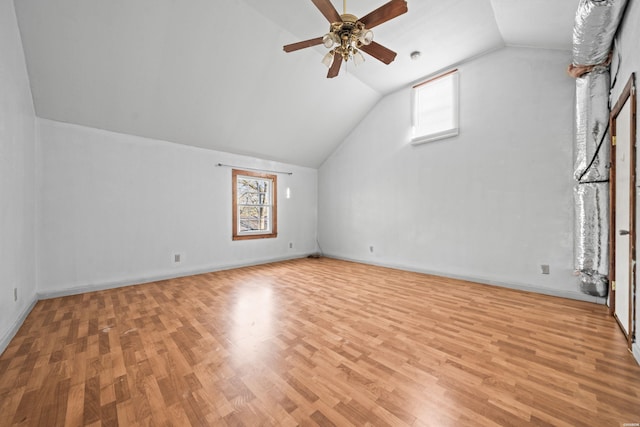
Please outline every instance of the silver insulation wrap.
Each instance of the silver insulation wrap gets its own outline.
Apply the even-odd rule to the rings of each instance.
[[[608,127],[609,112],[610,77],[608,67],[611,46],[628,0],[580,0],[576,14],[573,38],[573,65],[579,68],[569,68],[569,73],[574,76],[582,76],[576,79],[576,101],[574,163],[574,176],[577,182],[574,190],[575,214],[574,247],[575,269],[580,279],[580,291],[590,295],[604,297],[608,292],[609,182],[610,138]]]
[[[580,0],[576,15],[573,36],[573,64],[580,65],[589,65],[602,64],[607,60],[613,40],[626,5],[627,0]]]
[[[575,163],[574,177],[578,182],[574,190],[575,212],[574,246],[575,270],[578,272],[581,292],[591,295],[603,297],[608,294],[608,268],[609,186],[610,136],[608,127],[609,119],[609,95],[610,77],[609,70],[604,67],[596,67],[593,71],[576,80],[575,145],[574,149]]]
[[[609,105],[608,100],[609,96],[610,76],[608,69],[599,66],[591,72],[576,80],[575,139],[574,155],[575,159],[574,168],[574,178],[580,182],[587,182],[607,180],[609,176],[609,171],[608,167],[610,156],[609,132],[608,128],[609,118]]]
[[[608,293],[608,222],[609,185],[607,181],[601,183],[589,183],[577,184],[574,189],[575,211],[574,249],[575,255],[575,270],[578,272],[581,292],[591,295],[603,297]]]

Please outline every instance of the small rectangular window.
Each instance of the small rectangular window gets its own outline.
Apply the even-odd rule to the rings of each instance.
[[[277,176],[233,169],[232,173],[233,189],[233,240],[277,237]]]
[[[458,115],[459,101],[459,91],[458,70],[454,70],[421,83],[413,87],[413,121],[412,144],[418,144],[458,135],[459,131]]]

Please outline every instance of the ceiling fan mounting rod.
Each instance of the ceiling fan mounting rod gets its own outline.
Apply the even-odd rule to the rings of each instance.
[[[343,0],[343,14],[346,14],[347,13],[346,9],[347,11],[347,5],[346,7],[347,0]]]

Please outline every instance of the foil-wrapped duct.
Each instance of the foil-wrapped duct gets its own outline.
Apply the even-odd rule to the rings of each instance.
[[[574,178],[581,182],[589,182],[607,180],[609,176],[610,143],[610,137],[608,129],[609,123],[609,95],[610,77],[609,70],[603,67],[599,67],[581,77],[576,79],[576,99],[574,163]]]
[[[573,36],[573,65],[590,65],[601,64],[606,61],[610,51],[612,42],[625,9],[628,0],[580,0],[576,15]]]
[[[608,263],[609,191],[610,135],[608,127],[609,121],[609,97],[610,75],[606,67],[596,67],[593,71],[576,80],[576,112],[574,157],[575,155],[574,176],[578,183],[574,189],[575,207],[574,252],[575,260],[575,270],[578,272],[581,292],[595,296],[605,297],[608,292]]]
[[[606,297],[608,294],[608,283],[609,285],[608,277],[595,271],[579,271],[580,290],[582,293],[593,296],[602,297]]]
[[[575,269],[578,273],[580,278],[580,288],[582,292],[590,295],[604,297],[608,292],[608,234],[609,214],[608,210],[609,196],[609,182],[599,183],[579,183],[574,187],[575,213],[574,248],[575,262]]]
[[[580,290],[586,294],[603,297],[608,294],[608,269],[609,197],[608,168],[610,161],[610,136],[608,132],[610,79],[608,68],[609,58],[612,43],[628,0],[580,0],[576,15],[573,38],[573,64],[569,68],[570,75],[581,76],[576,79],[576,111],[574,176],[578,182],[574,190],[575,206],[575,221],[574,244],[575,268],[580,278]]]

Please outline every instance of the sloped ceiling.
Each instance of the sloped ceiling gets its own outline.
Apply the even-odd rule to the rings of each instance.
[[[317,168],[383,95],[457,63],[508,44],[544,48],[570,50],[574,14],[579,0],[408,0],[409,12],[374,29],[376,41],[399,53],[397,58],[389,67],[370,57],[357,69],[349,63],[336,79],[326,79],[326,68],[319,62],[324,53],[322,46],[285,54],[282,45],[323,35],[329,24],[309,0],[15,0],[36,110],[38,117]],[[385,3],[381,0],[348,0],[348,12],[361,16]],[[410,61],[409,54],[416,49],[423,53],[419,61]],[[334,1],[337,10],[342,11],[342,2]]]

